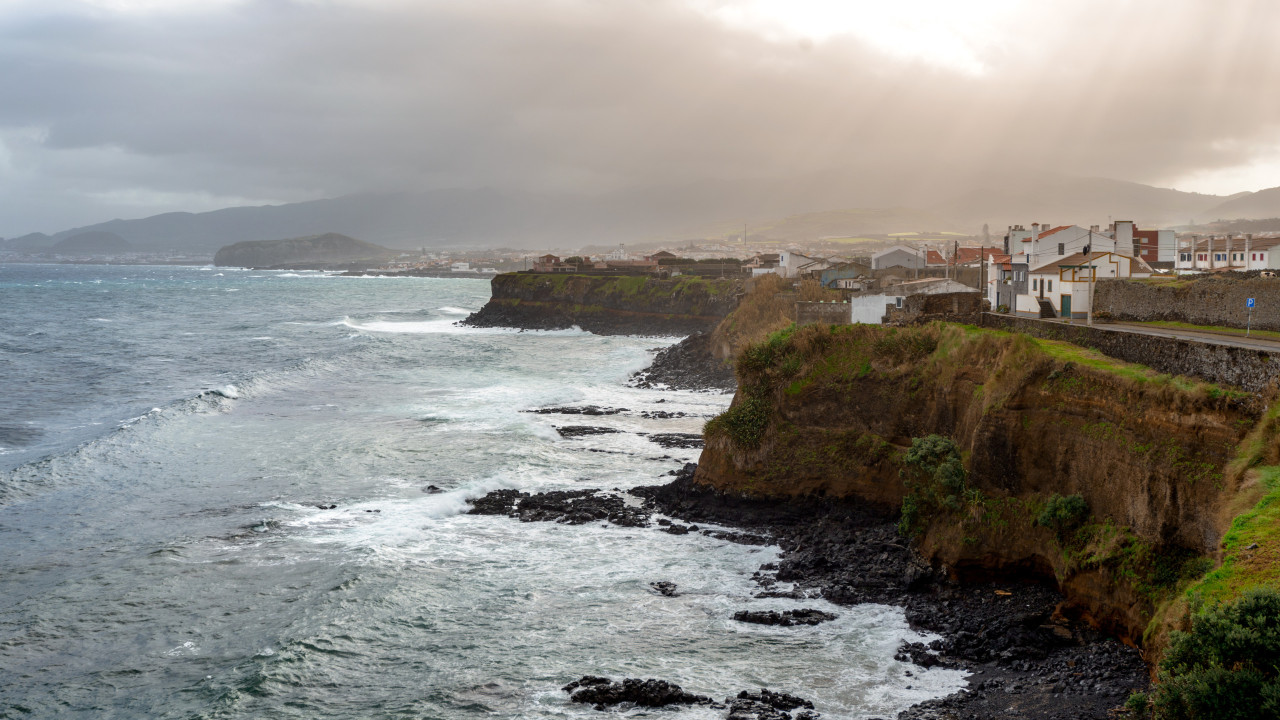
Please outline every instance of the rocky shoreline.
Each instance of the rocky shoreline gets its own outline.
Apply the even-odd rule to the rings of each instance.
[[[1062,596],[1045,585],[1004,581],[959,584],[918,557],[898,534],[893,520],[853,504],[815,499],[776,501],[722,495],[693,483],[694,464],[687,464],[670,484],[635,488],[629,493],[581,490],[529,494],[513,490],[497,490],[473,502],[472,514],[506,515],[525,522],[607,522],[625,527],[659,526],[672,535],[699,532],[733,542],[778,544],[783,550],[780,561],[762,566],[754,577],[761,590],[755,597],[823,598],[837,605],[880,603],[903,607],[911,626],[943,636],[933,643],[904,643],[896,657],[923,667],[946,666],[973,672],[968,690],[915,706],[898,715],[898,720],[973,720],[1016,717],[1073,720],[1109,718],[1133,691],[1148,689],[1147,669],[1138,651],[1101,635],[1057,612]],[[825,613],[801,609],[787,614],[744,610],[736,620],[784,625],[811,624],[829,619]],[[677,593],[674,584],[656,579],[653,590],[664,595]],[[736,532],[701,528],[699,522],[737,528]],[[657,513],[679,519],[687,525],[656,517]],[[757,717],[743,712],[729,717]]]
[[[977,720],[989,718],[1045,718],[1049,720],[1108,719],[1133,691],[1148,689],[1150,679],[1139,651],[1103,636],[1057,611],[1063,597],[1054,589],[1041,584],[997,581],[960,584],[919,558],[897,532],[894,521],[853,504],[815,499],[786,501],[726,496],[693,483],[694,465],[689,464],[669,484],[635,489],[631,492],[646,499],[644,507],[690,522],[716,523],[771,536],[784,552],[776,567],[764,566],[756,576],[765,597],[775,583],[790,582],[798,588],[790,596],[823,598],[839,606],[870,602],[902,606],[911,625],[943,636],[930,644],[906,644],[897,657],[924,666],[944,665],[972,671],[968,691],[920,704],[898,715],[898,720]]]
[[[633,374],[629,383],[636,387],[650,389],[705,390],[732,392],[736,389],[736,379],[731,365],[716,359],[711,352],[710,333],[699,333],[689,336],[680,342],[659,351],[649,367]]]

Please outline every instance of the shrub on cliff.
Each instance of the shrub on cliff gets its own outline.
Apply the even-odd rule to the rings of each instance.
[[[1089,508],[1087,503],[1081,495],[1075,494],[1063,497],[1055,492],[1048,500],[1036,520],[1037,525],[1052,529],[1057,535],[1060,542],[1064,540],[1067,535],[1081,526],[1087,519],[1089,515]]]
[[[1239,720],[1280,717],[1280,592],[1272,588],[1261,588],[1248,593],[1238,601],[1212,607],[1194,617],[1191,633],[1172,632],[1170,645],[1160,665],[1159,682],[1149,700],[1154,720]]]
[[[914,438],[911,446],[905,454],[902,475],[906,491],[903,499],[899,527],[900,533],[909,536],[917,533],[922,515],[936,509],[960,510],[968,495],[966,483],[967,477],[960,451],[952,439],[935,434],[922,438]]]

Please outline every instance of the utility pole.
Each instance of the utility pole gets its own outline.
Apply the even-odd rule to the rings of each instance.
[[[1093,326],[1093,286],[1096,276],[1096,271],[1093,266],[1092,229],[1089,232],[1088,256],[1089,276],[1088,293],[1087,326]]]

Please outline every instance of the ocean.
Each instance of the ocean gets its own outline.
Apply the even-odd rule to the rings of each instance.
[[[811,699],[825,718],[887,718],[915,703],[963,688],[964,672],[916,667],[892,659],[900,642],[930,639],[908,627],[901,609],[877,605],[837,607],[820,600],[755,599],[751,575],[779,550],[650,529],[538,523],[466,514],[467,501],[494,489],[626,488],[661,482],[699,451],[662,448],[646,434],[699,431],[704,420],[727,407],[730,395],[630,388],[626,379],[676,338],[604,337],[578,331],[528,332],[455,326],[489,297],[487,280],[341,277],[336,275],[166,266],[2,265],[0,277],[0,718],[600,718],[590,706],[572,704],[560,687],[584,675],[661,678],[717,699],[765,686]],[[802,629],[746,625],[730,619],[736,610],[812,607],[839,614],[836,621]],[[629,710],[628,717],[721,718],[726,711],[695,707],[660,711]],[[535,414],[526,410],[580,404],[627,409],[610,416]],[[622,432],[565,438],[557,425],[607,426]],[[648,585],[663,580],[678,583],[680,597],[662,597]],[[645,418],[659,409],[685,417]]]

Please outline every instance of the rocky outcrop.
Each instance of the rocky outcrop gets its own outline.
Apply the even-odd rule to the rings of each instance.
[[[709,333],[696,333],[676,344],[659,351],[649,367],[634,374],[630,381],[635,387],[650,388],[733,391],[736,385],[731,363],[713,357]]]
[[[462,324],[477,327],[513,327],[525,329],[551,330],[575,327],[598,334],[655,335],[687,335],[711,330],[736,305],[740,281],[691,277],[668,279],[645,276],[601,276],[526,272],[501,274],[492,279],[491,298],[481,310],[469,316]]]

